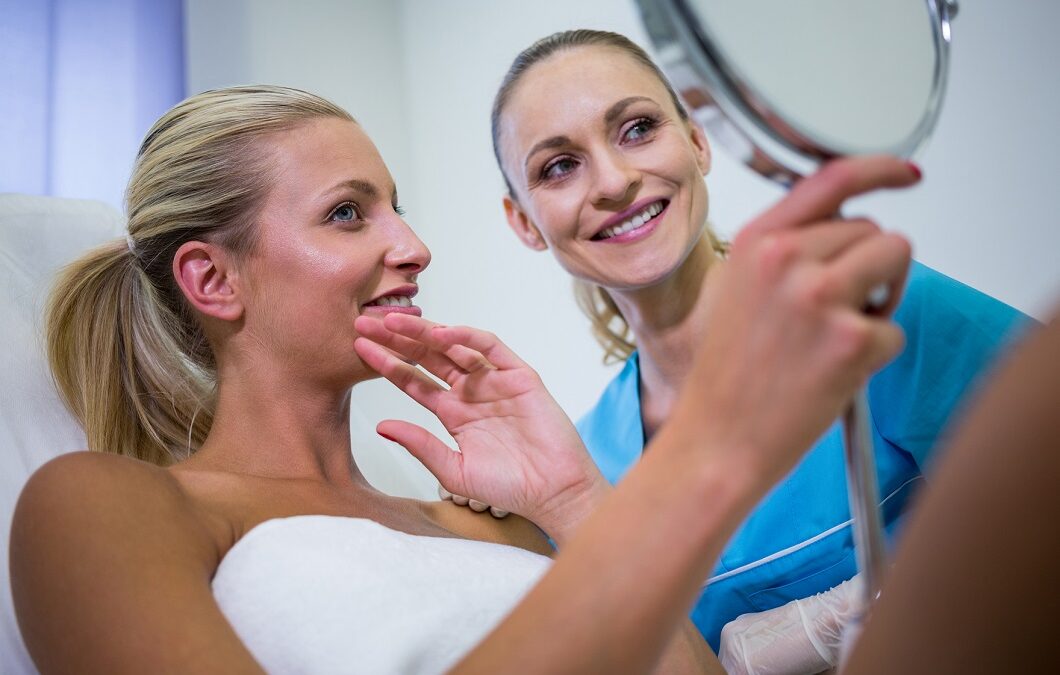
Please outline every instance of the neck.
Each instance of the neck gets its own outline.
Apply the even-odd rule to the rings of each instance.
[[[626,320],[635,338],[638,349],[641,381],[641,408],[646,436],[650,436],[668,416],[692,363],[707,325],[709,309],[709,271],[722,262],[705,235],[674,273],[660,282],[649,287],[632,290],[609,291]]]
[[[243,365],[230,367],[219,366],[217,405],[213,424],[205,442],[192,458],[197,465],[262,477],[299,479],[326,483],[337,487],[368,486],[352,457],[349,426],[350,390],[329,391],[281,371]]]

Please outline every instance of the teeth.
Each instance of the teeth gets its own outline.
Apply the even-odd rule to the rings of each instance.
[[[654,202],[647,207],[641,212],[619,225],[608,228],[600,233],[598,239],[605,239],[620,235],[633,230],[642,226],[649,220],[660,213],[663,209],[662,202]]]
[[[383,296],[374,301],[368,303],[369,305],[384,306],[389,306],[412,307],[412,300],[407,296],[395,296]]]

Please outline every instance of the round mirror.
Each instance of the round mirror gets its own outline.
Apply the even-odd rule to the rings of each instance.
[[[787,185],[817,169],[821,163],[840,155],[884,153],[909,158],[924,142],[937,120],[948,68],[949,23],[956,10],[956,0],[755,0],[638,0],[646,28],[666,72],[707,134],[761,174]],[[844,415],[844,440],[854,543],[864,588],[858,613],[865,611],[876,597],[886,565],[866,392],[860,392]]]
[[[938,116],[948,68],[949,21],[957,6],[952,0],[816,0],[807,3],[784,0],[639,0],[645,23],[663,66],[707,133],[758,172],[786,184],[813,171],[822,162],[840,155],[885,153],[910,158],[928,136]]]

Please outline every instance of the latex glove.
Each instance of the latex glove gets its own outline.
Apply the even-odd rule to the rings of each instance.
[[[353,345],[361,359],[437,417],[459,446],[457,453],[421,426],[391,419],[379,423],[377,433],[403,446],[429,469],[449,493],[474,499],[482,510],[490,506],[528,518],[560,545],[593,510],[610,488],[590,457],[573,424],[545,388],[539,376],[494,335],[470,327],[442,326],[412,315],[392,313],[382,318],[360,315],[354,322],[359,336]],[[440,384],[413,363],[445,382]]]
[[[467,506],[473,511],[481,513],[488,509],[491,515],[496,518],[502,519],[508,516],[508,512],[476,500],[470,499],[466,496],[456,495],[450,492],[439,484],[438,491],[439,498],[444,501],[448,500],[459,506]]]
[[[855,618],[863,586],[859,575],[829,590],[807,598],[798,599],[772,610],[742,615],[725,625],[721,633],[719,659],[729,675],[809,675],[830,669],[838,664],[844,628]]]

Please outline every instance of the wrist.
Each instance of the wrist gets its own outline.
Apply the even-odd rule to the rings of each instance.
[[[557,547],[563,547],[573,536],[578,527],[590,516],[613,489],[604,477],[593,467],[584,480],[565,489],[550,499],[530,519],[550,537]]]

